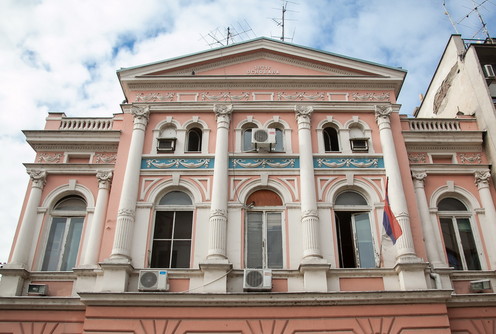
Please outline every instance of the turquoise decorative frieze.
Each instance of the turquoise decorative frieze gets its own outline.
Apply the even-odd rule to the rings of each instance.
[[[213,159],[143,159],[141,167],[143,169],[200,169],[213,168]]]
[[[384,168],[384,163],[382,158],[348,158],[350,157],[342,158],[314,158],[314,168],[318,169],[329,168]]]
[[[249,158],[243,159],[238,158],[234,159],[230,159],[229,166],[231,168],[254,168],[258,169],[277,168],[299,168],[299,160],[295,158],[261,158],[257,159]]]

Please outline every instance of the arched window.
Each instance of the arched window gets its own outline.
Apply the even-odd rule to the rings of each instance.
[[[333,127],[331,126],[327,126],[329,127],[324,128],[322,133],[323,135],[324,143],[324,147],[326,152],[335,152],[339,151],[339,145],[338,134],[337,130]]]
[[[258,190],[249,196],[246,202],[246,206],[248,209],[246,213],[246,268],[267,268],[276,269],[283,268],[282,213],[282,200],[277,194],[269,190]]]
[[[344,191],[336,197],[334,208],[336,227],[339,251],[339,263],[341,268],[373,268],[377,266],[377,262],[371,230],[369,214],[370,209],[364,197],[358,193],[353,191]]]
[[[248,123],[243,126],[242,137],[242,150],[245,152],[253,151],[256,149],[255,144],[252,143],[252,133],[253,129],[258,127],[256,125],[252,123]]]
[[[473,235],[470,221],[471,215],[466,206],[460,201],[454,198],[444,198],[438,204],[438,213],[441,226],[446,253],[449,265],[454,268],[460,270],[481,270],[480,262],[476,245]]]
[[[86,214],[86,203],[80,196],[69,196],[58,201],[51,211],[51,225],[43,262],[42,267],[42,271],[70,271],[76,264],[83,225]]]
[[[187,134],[187,152],[201,152],[202,146],[202,131],[200,128],[194,127],[189,130]]]
[[[190,263],[191,244],[193,211],[193,205],[191,199],[186,193],[179,191],[172,191],[163,196],[156,207],[154,232],[150,266],[153,268],[190,268]]]

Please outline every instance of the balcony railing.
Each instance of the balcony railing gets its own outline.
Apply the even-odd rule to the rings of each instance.
[[[94,130],[99,131],[112,130],[112,118],[104,119],[100,119],[102,118],[97,119],[75,118],[67,118],[62,120],[59,129],[62,130],[66,130],[89,131]]]
[[[423,119],[424,120],[409,120],[410,128],[411,131],[461,131],[460,122],[457,120],[441,120],[431,119],[427,120]]]

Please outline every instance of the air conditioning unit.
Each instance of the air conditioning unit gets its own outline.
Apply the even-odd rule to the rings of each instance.
[[[243,289],[247,291],[255,291],[272,290],[272,273],[270,269],[244,269],[243,285]]]
[[[157,151],[160,152],[174,152],[175,150],[176,142],[176,138],[158,138],[157,141]]]
[[[484,71],[487,79],[488,78],[495,78],[495,72],[492,65],[491,64],[487,64],[485,65],[484,66]]]
[[[255,143],[257,148],[266,147],[270,147],[271,144],[275,144],[276,142],[276,129],[274,128],[264,129],[254,128],[252,131],[252,142],[254,145]]]
[[[140,270],[139,274],[139,278],[138,289],[141,291],[167,291],[169,287],[168,282],[168,274],[166,270]]]
[[[45,284],[29,284],[28,287],[28,295],[33,296],[46,296],[48,293],[48,286]]]

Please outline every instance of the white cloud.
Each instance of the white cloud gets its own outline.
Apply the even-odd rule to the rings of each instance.
[[[41,129],[49,111],[61,111],[71,116],[108,116],[120,111],[119,105],[123,97],[115,72],[119,68],[139,65],[208,49],[208,44],[201,38],[216,29],[223,32],[228,26],[236,28],[237,32],[250,28],[249,36],[264,36],[278,38],[282,33],[271,18],[280,18],[281,1],[251,0],[144,0],[140,1],[124,0],[37,0],[1,0],[0,5],[0,99],[2,106],[0,117],[1,176],[0,183],[3,198],[0,202],[0,262],[6,261],[28,180],[22,162],[32,162],[34,155],[28,144],[24,143],[21,129]],[[410,113],[418,103],[418,94],[425,91],[449,36],[453,31],[440,1],[403,0],[394,2],[383,0],[313,0],[289,3],[286,15],[286,38],[294,36],[293,43],[391,66],[401,66],[409,71],[400,99],[404,106],[403,113]],[[480,8],[490,31],[496,31],[496,7],[492,0]],[[458,22],[472,4],[472,0],[451,0],[450,12]],[[472,16],[459,28],[467,30],[476,26]]]

